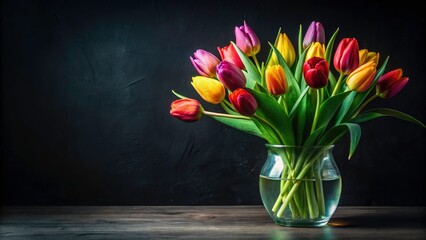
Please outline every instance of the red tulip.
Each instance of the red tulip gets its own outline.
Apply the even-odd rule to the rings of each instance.
[[[401,68],[399,68],[382,75],[377,82],[376,87],[376,95],[377,95],[382,98],[390,98],[397,94],[407,83],[409,79],[408,77],[403,77],[403,72]]]
[[[171,107],[170,114],[175,117],[183,121],[190,122],[194,122],[199,120],[203,114],[204,111],[199,101],[192,99],[187,98],[185,99],[179,99],[172,102]]]
[[[354,70],[359,67],[359,48],[357,40],[354,38],[344,38],[339,44],[334,55],[334,59],[333,63],[336,70],[340,73],[344,75],[348,75],[349,74]]]
[[[229,95],[229,99],[232,104],[236,110],[238,112],[242,115],[247,116],[252,116],[256,112],[257,106],[257,102],[255,99],[249,92],[242,88],[239,88],[234,91],[230,94]]]
[[[304,63],[303,68],[303,72],[306,83],[312,88],[317,89],[321,88],[327,85],[328,83],[328,79],[329,69],[327,61],[325,59],[317,57],[312,57]]]
[[[240,68],[240,69],[244,69],[244,65],[241,60],[233,44],[232,43],[228,46],[226,46],[222,48],[219,47],[217,48],[219,52],[222,59],[222,61],[226,61],[230,62],[234,64]]]

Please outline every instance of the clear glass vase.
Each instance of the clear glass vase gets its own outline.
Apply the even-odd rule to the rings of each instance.
[[[334,213],[338,205],[341,193],[341,176],[338,168],[334,160],[332,151],[335,145],[304,147],[266,144],[267,154],[267,158],[260,172],[260,180],[259,185],[261,198],[264,206],[269,214],[276,224],[284,226],[295,227],[320,227],[326,225]]]

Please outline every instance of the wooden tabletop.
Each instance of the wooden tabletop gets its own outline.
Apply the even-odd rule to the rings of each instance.
[[[263,206],[60,206],[38,207],[8,207],[2,206],[0,214],[0,239],[41,239],[45,240],[80,239],[161,239],[165,238],[174,239],[272,239],[276,240],[309,239],[372,239],[376,240],[391,239],[426,239],[426,207],[352,207],[340,206],[327,226],[316,228],[294,228],[279,226],[272,222]]]

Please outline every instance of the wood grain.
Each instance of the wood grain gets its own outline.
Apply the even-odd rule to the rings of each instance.
[[[332,219],[327,226],[320,228],[292,228],[279,226],[273,223],[262,206],[52,206],[16,207],[9,206],[1,208],[0,239],[145,239],[272,239],[276,240],[307,239],[408,239],[426,239],[425,213],[426,207],[339,207]]]

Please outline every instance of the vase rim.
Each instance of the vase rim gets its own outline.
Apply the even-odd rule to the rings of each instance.
[[[327,145],[314,145],[310,146],[296,145],[291,145],[275,144],[265,143],[266,148],[267,147],[282,148],[327,148],[327,147],[332,148],[336,145],[333,144]]]

